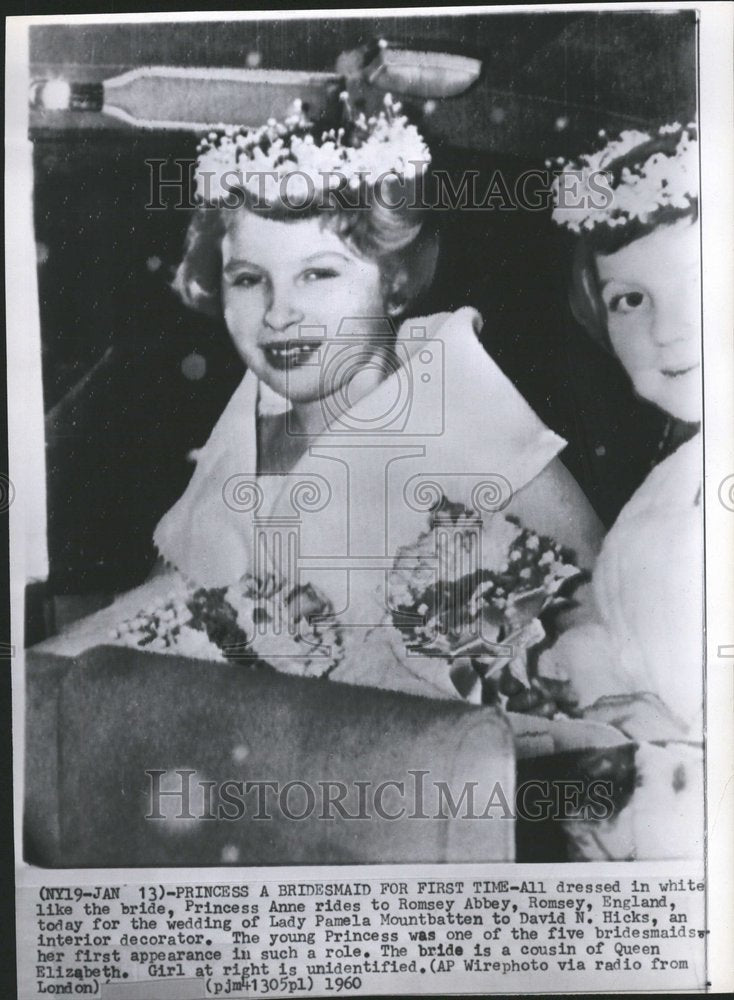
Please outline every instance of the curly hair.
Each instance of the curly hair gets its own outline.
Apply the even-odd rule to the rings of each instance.
[[[384,299],[396,307],[395,314],[403,314],[413,311],[432,285],[438,258],[438,236],[435,228],[428,225],[425,209],[419,207],[419,191],[409,184],[411,197],[404,196],[393,204],[378,198],[357,199],[346,203],[335,194],[305,209],[289,207],[281,202],[265,206],[250,199],[245,191],[238,208],[203,206],[196,207],[191,218],[185,240],[183,256],[171,285],[187,306],[215,318],[222,317],[221,298],[222,241],[235,214],[250,210],[271,219],[294,224],[303,219],[317,217],[323,226],[329,226],[357,253],[377,262],[380,272]]]

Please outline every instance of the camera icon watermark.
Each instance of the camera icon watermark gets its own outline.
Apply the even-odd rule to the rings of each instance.
[[[429,337],[425,327],[419,323],[409,326],[399,337],[390,316],[374,317],[344,317],[335,335],[328,336],[325,327],[301,325],[296,339],[311,347],[298,367],[287,371],[287,383],[290,391],[300,376],[299,369],[317,369],[320,401],[326,433],[332,435],[435,437],[445,432],[445,405],[444,392],[445,370],[444,343],[439,339]],[[292,410],[288,410],[285,433],[296,437],[305,435]],[[361,394],[365,385],[375,385],[373,391]]]

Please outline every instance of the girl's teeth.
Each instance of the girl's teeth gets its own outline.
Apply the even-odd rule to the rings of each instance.
[[[305,344],[301,345],[290,345],[281,347],[271,346],[267,347],[268,351],[280,356],[299,353],[302,354],[312,352],[316,347],[316,345]]]
[[[320,344],[316,343],[304,343],[298,344],[266,345],[265,350],[273,362],[277,362],[281,364],[289,363],[294,365],[304,361],[307,357],[311,355],[319,348]]]

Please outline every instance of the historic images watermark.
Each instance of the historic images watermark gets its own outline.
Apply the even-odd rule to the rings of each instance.
[[[525,820],[539,823],[549,819],[575,821],[603,821],[611,818],[615,811],[613,781],[600,779],[529,780],[521,783],[508,795],[501,782],[467,781],[457,784],[434,778],[425,769],[407,769],[404,777],[379,781],[326,779],[314,782],[296,778],[288,781],[233,778],[212,780],[189,768],[172,769],[146,769],[148,809],[145,818],[154,821],[240,821],[245,819],[265,821],[281,818],[296,822],[308,820],[332,821],[475,820]]]
[[[497,168],[487,176],[472,168],[456,174],[446,169],[434,169],[418,183],[389,171],[373,177],[367,172],[345,174],[338,171],[319,171],[317,182],[309,172],[297,169],[282,173],[274,170],[244,170],[236,168],[218,172],[197,169],[197,160],[190,158],[149,158],[144,161],[148,169],[149,195],[145,208],[149,210],[189,210],[204,207],[272,211],[274,195],[286,210],[303,213],[333,208],[344,210],[396,209],[452,211],[514,211],[547,212],[553,204],[564,210],[604,210],[610,207],[614,197],[608,173],[601,170],[585,172],[568,168],[529,168],[514,177]],[[427,164],[415,162],[416,171],[419,175]]]

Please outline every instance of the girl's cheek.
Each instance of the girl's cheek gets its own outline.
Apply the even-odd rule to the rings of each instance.
[[[224,317],[228,327],[231,325],[240,328],[245,328],[256,323],[263,310],[262,301],[263,296],[256,291],[248,289],[244,295],[242,290],[235,288],[226,293],[223,300],[224,310]]]
[[[634,371],[640,368],[643,357],[638,345],[635,344],[632,337],[618,331],[615,333],[610,328],[610,340],[615,354],[617,358],[629,375],[633,375]]]

